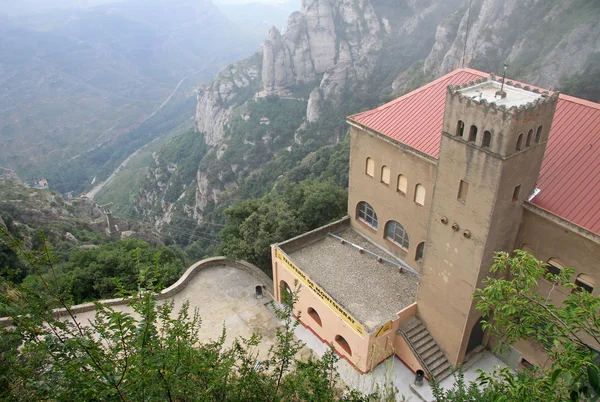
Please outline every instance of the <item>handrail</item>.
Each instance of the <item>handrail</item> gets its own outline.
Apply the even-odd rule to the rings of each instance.
[[[406,270],[415,275],[420,276],[420,274],[407,265],[403,264],[399,261],[395,262],[372,252],[337,235],[330,233],[327,235],[331,236],[356,248],[372,255],[379,259],[402,269],[402,270]]]

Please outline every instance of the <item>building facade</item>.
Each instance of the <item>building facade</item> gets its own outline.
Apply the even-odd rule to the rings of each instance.
[[[470,69],[457,70],[381,107],[348,118],[351,138],[348,219],[273,246],[273,276],[276,289],[299,287],[298,311],[301,322],[363,373],[394,353],[412,369],[440,378],[488,344],[472,294],[488,276],[495,252],[523,249],[550,265],[550,269],[574,268],[579,272],[575,282],[583,289],[597,295],[596,284],[600,279],[600,166],[600,105],[507,81]],[[535,344],[522,341],[504,355],[509,365],[546,363],[543,353]],[[566,297],[566,288],[552,292],[558,302]]]

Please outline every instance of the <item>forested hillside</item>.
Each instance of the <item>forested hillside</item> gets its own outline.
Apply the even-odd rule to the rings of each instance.
[[[600,4],[590,0],[552,1],[548,2],[484,0],[464,1],[407,1],[365,0],[360,2],[304,0],[300,12],[293,13],[283,34],[276,28],[271,29],[261,53],[228,66],[208,85],[199,89],[196,116],[197,127],[209,148],[203,148],[204,156],[194,159],[197,169],[186,174],[184,191],[179,175],[174,187],[165,176],[149,175],[136,204],[138,213],[166,232],[175,227],[185,227],[185,235],[176,237],[175,241],[193,249],[196,256],[214,253],[223,222],[223,210],[239,201],[277,192],[278,182],[299,183],[306,179],[331,180],[342,188],[347,185],[348,145],[344,139],[347,129],[345,116],[375,107],[415,88],[457,67],[466,66],[494,73],[502,72],[503,64],[508,63],[508,77],[554,88],[561,88],[574,95],[597,101],[599,72],[596,61],[600,46]],[[176,161],[157,159],[151,171],[160,173]],[[163,187],[177,192],[164,198]],[[268,117],[270,125],[260,125],[260,117]]]

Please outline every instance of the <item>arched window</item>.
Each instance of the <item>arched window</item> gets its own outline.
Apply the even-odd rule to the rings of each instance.
[[[522,132],[518,137],[517,143],[516,146],[516,151],[520,151],[522,148],[523,138],[524,136]]]
[[[397,185],[397,191],[404,195],[406,194],[408,185],[407,178],[403,175],[402,174],[398,176]]]
[[[476,142],[478,129],[477,128],[475,125],[471,125],[469,133],[469,137],[468,141],[471,142]]]
[[[564,265],[559,260],[555,258],[552,258],[548,260],[547,265],[547,272],[553,275],[559,275],[562,271],[564,269]]]
[[[529,147],[531,145],[532,141],[533,133],[533,129],[530,129],[527,136],[526,142],[526,146]]]
[[[542,127],[543,126],[539,126],[537,130],[536,136],[535,138],[535,142],[538,143],[541,141]]]
[[[426,193],[425,187],[421,184],[417,184],[415,188],[415,193],[414,200],[417,204],[422,205],[424,205]]]
[[[426,243],[423,242],[419,243],[416,249],[415,258],[416,261],[422,261],[424,252],[424,248],[425,244]]]
[[[374,177],[375,166],[374,161],[373,159],[369,157],[369,158],[366,159],[366,168],[365,172],[368,176],[373,177]]]
[[[335,340],[338,345],[350,356],[352,356],[352,352],[350,347],[348,343],[345,339],[345,338],[339,335],[336,335]]]
[[[491,132],[486,130],[484,133],[482,144],[482,147],[486,147],[489,148],[491,144]]]
[[[385,184],[389,186],[390,182],[390,168],[384,165],[381,169],[381,183]]]
[[[459,120],[457,124],[456,133],[456,135],[462,137],[464,133],[464,128],[465,126],[463,121]]]
[[[357,218],[372,228],[377,229],[378,227],[378,220],[377,215],[371,205],[363,201],[358,204],[357,209]]]
[[[284,302],[287,300],[289,300],[292,294],[292,291],[289,285],[284,280],[280,280],[280,291],[281,301]]]
[[[402,225],[396,221],[391,220],[386,223],[385,230],[385,238],[391,241],[406,250],[408,250],[409,246],[409,237],[406,231]]]
[[[575,284],[577,287],[573,289],[573,292],[581,291],[582,290],[591,293],[593,292],[595,286],[595,282],[589,275],[585,274],[580,274],[576,277]]]
[[[310,307],[309,307],[307,311],[309,316],[320,326],[322,326],[322,322],[320,317],[318,313],[314,308]]]

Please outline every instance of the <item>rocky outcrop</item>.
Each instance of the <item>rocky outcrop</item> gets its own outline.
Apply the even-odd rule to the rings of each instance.
[[[557,87],[564,77],[582,72],[588,64],[589,54],[600,51],[600,22],[593,15],[598,15],[598,6],[589,6],[587,10],[574,0],[549,3],[532,0],[474,0],[470,15],[467,0],[458,12],[451,15],[437,28],[435,43],[423,66],[424,72],[437,77],[463,65],[489,71],[500,70],[504,61],[510,66],[518,66],[522,75],[516,78],[541,87]],[[565,19],[572,20],[573,24],[566,24]]]
[[[98,232],[103,233],[107,227],[105,217],[98,205],[91,199],[82,197],[65,200],[60,194],[44,189],[29,188],[19,180],[0,179],[0,225],[6,223],[15,228],[18,235],[25,243],[29,247],[37,237],[40,231],[44,231],[51,245],[55,245],[66,240],[74,244],[89,241],[98,237]],[[134,237],[141,238],[153,244],[163,244],[161,236],[150,227],[142,222],[134,221],[124,218],[114,217],[117,225],[121,230],[127,230],[132,232]],[[81,237],[77,238],[73,233],[77,233]]]
[[[240,96],[242,92],[258,85],[260,73],[260,58],[255,56],[248,59],[232,64],[220,72],[210,85],[204,86],[198,89],[197,94],[196,122],[198,130],[204,134],[207,145],[215,145],[223,138],[224,128],[231,117],[233,109],[246,99]]]
[[[339,96],[342,89],[346,86],[348,79],[366,76],[373,69],[375,56],[381,48],[383,37],[386,31],[369,0],[352,1],[348,0],[304,0],[300,11],[291,15],[285,32],[282,36],[276,28],[272,29],[267,40],[262,44],[263,56],[262,85],[265,95],[287,95],[290,87],[296,84],[316,81],[318,77],[323,76],[319,85],[325,98],[335,101]],[[312,104],[316,105],[320,99],[313,98]],[[308,113],[309,121],[316,113]],[[318,98],[321,94],[314,93]]]

